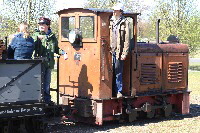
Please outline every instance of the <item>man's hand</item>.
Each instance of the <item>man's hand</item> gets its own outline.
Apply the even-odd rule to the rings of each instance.
[[[41,41],[44,37],[44,35],[38,35],[38,37]]]
[[[68,58],[68,54],[66,52],[64,55],[64,59],[67,60]]]
[[[127,58],[125,56],[121,55],[121,60],[125,60]]]

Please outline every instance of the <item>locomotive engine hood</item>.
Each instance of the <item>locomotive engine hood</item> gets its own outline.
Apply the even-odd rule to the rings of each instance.
[[[188,53],[189,51],[188,45],[186,44],[164,44],[148,43],[138,43],[137,47],[138,46],[137,52],[140,53],[156,53],[154,52],[159,53]]]

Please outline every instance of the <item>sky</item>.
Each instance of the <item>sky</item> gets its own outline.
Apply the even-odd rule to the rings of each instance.
[[[84,3],[86,0],[56,0],[56,9],[58,10],[71,7],[83,7]],[[3,0],[0,0],[0,8],[3,4]]]
[[[83,7],[84,3],[85,2],[88,0],[56,0],[56,7],[57,11],[65,8],[68,8],[73,7],[71,8],[76,7]],[[145,2],[143,4],[151,6],[154,1],[155,0],[140,0]],[[199,9],[200,11],[200,0],[197,0],[197,5],[199,6],[197,6]],[[3,0],[0,0],[0,7],[2,6],[3,2]]]
[[[73,8],[78,7],[76,8],[81,7],[83,7],[85,2],[88,0],[55,0],[57,1],[56,4],[57,2],[56,7],[57,11],[58,10],[66,8],[71,8],[69,7]],[[144,2],[141,4],[148,5],[152,5],[152,4],[154,0],[141,0]]]
[[[59,10],[67,8],[80,8],[84,6],[84,2],[86,2],[86,0],[56,0],[57,2],[56,1],[57,5],[56,3],[56,9]]]

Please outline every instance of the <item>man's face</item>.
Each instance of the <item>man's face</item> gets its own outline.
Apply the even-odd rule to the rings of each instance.
[[[119,10],[114,10],[113,13],[114,16],[120,16],[121,15],[121,11]]]
[[[48,25],[44,24],[39,24],[39,31],[42,31],[47,32],[48,30]]]
[[[27,27],[25,25],[21,24],[19,27],[19,32],[22,32],[27,30]]]

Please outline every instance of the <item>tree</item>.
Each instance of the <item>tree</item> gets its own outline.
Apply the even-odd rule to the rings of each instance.
[[[17,31],[17,25],[15,20],[11,20],[11,19],[0,16],[0,38],[2,38],[2,39],[7,36],[11,34],[12,34]],[[13,28],[10,28],[11,27]]]
[[[55,2],[55,0],[4,0],[4,2],[3,6],[1,10],[2,10],[0,14],[2,17],[2,24],[7,26],[7,28],[5,29],[0,29],[0,35],[3,36],[8,35],[12,33],[15,33],[17,29],[17,25],[22,22],[28,22],[30,27],[30,30],[33,31],[37,26],[37,22],[39,17],[43,16],[47,17],[51,17],[52,15],[55,11],[55,6],[54,8]],[[6,32],[2,33],[2,30],[6,30]]]
[[[108,9],[112,7],[113,5],[114,4],[118,1],[116,0],[87,0],[86,5],[85,3],[85,8],[95,8],[104,9]]]
[[[191,17],[189,22],[185,24],[184,29],[184,31],[182,31],[182,37],[181,35],[182,42],[187,43],[185,44],[189,44],[189,46],[191,54],[192,55],[196,54],[197,51],[200,47],[200,28],[199,24],[200,20],[200,14],[197,16],[193,16]]]
[[[190,45],[189,46],[191,52],[195,52],[199,47],[199,37],[199,30],[198,32],[199,27],[198,23],[200,18],[200,14],[195,6],[197,1],[193,0],[159,0],[156,8],[151,18],[151,24],[152,26],[150,31],[155,33],[155,24],[157,19],[159,18],[161,19],[160,28],[160,36],[161,40],[165,41],[168,36],[172,34],[178,36],[182,43],[186,43]],[[151,36],[150,34],[149,32],[149,36]]]
[[[141,3],[145,0],[87,0],[87,3],[85,5],[86,8],[93,8],[108,9],[112,9],[112,8],[116,3],[120,2],[124,4],[125,11],[128,11],[140,13],[145,10],[147,10],[147,7],[149,7],[144,5]]]

